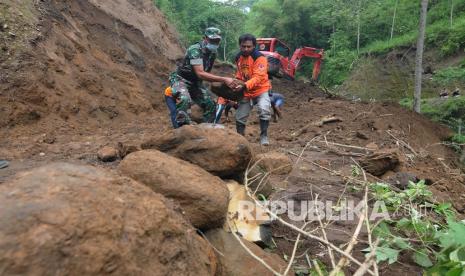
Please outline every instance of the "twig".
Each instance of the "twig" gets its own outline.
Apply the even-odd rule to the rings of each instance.
[[[375,256],[376,256],[376,249],[378,242],[377,240],[376,243],[374,250],[371,250],[369,254],[366,258],[366,260],[363,264],[363,265],[359,267],[359,268],[354,274],[354,276],[360,276],[364,275],[369,268],[370,267],[373,265],[373,266],[377,267]],[[377,271],[374,272],[377,273]]]
[[[388,133],[388,135],[389,135],[394,139],[399,142],[405,147],[409,150],[416,156],[418,156],[418,154],[410,145],[394,136],[394,135],[390,133],[391,132],[387,130],[386,133]]]
[[[305,254],[306,260],[309,266],[310,269],[312,266],[311,261],[310,263],[310,259],[308,255],[309,254]]]
[[[245,175],[244,185],[245,185],[247,193],[254,201],[257,205],[264,209],[273,219],[275,219],[284,225],[301,234],[305,236],[318,241],[322,243],[331,247],[332,249],[341,254],[354,263],[360,266],[362,265],[362,263],[349,254],[345,252],[338,247],[331,243],[326,241],[322,238],[309,233],[304,231],[292,224],[287,222],[274,213],[267,207],[253,197],[250,192],[247,176],[250,168],[247,168]],[[374,275],[373,271],[369,270],[367,271],[372,275]]]
[[[324,276],[324,274],[323,274],[319,265],[316,260],[313,260],[313,265],[314,265],[317,272],[319,276]]]
[[[289,273],[290,269],[292,266],[295,256],[298,246],[298,245],[300,241],[301,234],[299,233],[297,237],[296,242],[295,242],[292,254],[287,267],[283,275],[285,275],[285,276]],[[306,224],[305,223],[304,226],[302,228],[303,230],[306,226]]]
[[[317,213],[317,217],[322,231],[323,237],[329,244],[329,240],[328,240],[324,225],[323,225],[319,212],[318,208],[315,208],[315,209]],[[333,252],[330,246],[327,246],[328,251],[331,263],[333,270],[336,266],[335,259],[333,253]],[[315,205],[318,199],[318,193],[314,200],[315,203]]]
[[[340,176],[346,179],[348,179],[355,182],[355,183],[364,185],[366,183],[355,178],[348,176],[345,175],[339,172],[332,170],[321,165],[313,161],[304,158],[301,159],[312,164],[320,168],[335,175]],[[287,151],[292,155],[298,156],[297,155],[297,154],[291,151]]]
[[[224,257],[224,254],[220,251],[214,246],[211,243],[201,230],[197,230],[198,234],[199,232],[200,234],[207,242],[215,251],[223,257]]]
[[[370,248],[370,250],[374,252],[376,252],[376,245],[373,244],[372,237],[372,233],[369,220],[368,213],[368,185],[366,185],[365,186],[365,220],[368,236],[368,240]],[[359,167],[363,174],[364,180],[368,184],[367,179],[367,177],[365,171],[361,165],[355,160],[352,157],[352,161]],[[376,261],[373,264],[373,265],[375,276],[379,275],[378,267]],[[371,252],[370,251],[370,256],[371,254]]]
[[[349,156],[362,157],[366,156],[366,154],[350,152],[344,152],[338,151],[332,148],[329,148],[328,151],[329,153],[333,153],[337,155],[345,156]]]
[[[306,144],[299,155],[298,156],[296,155],[298,158],[294,164],[293,163],[293,168],[295,168],[298,164],[300,160],[301,160],[304,153],[308,146],[310,146],[314,140],[315,140],[320,136],[316,136],[313,138],[308,142]],[[288,175],[287,177],[286,175],[285,181],[287,181],[290,175]]]
[[[357,239],[362,227],[365,217],[365,213],[361,213],[363,214],[360,214],[360,218],[358,224],[354,233],[345,251],[344,250],[344,255],[339,261],[335,269],[333,269],[329,275],[332,276],[337,275],[337,274],[342,268],[342,267],[346,265],[346,261],[347,261],[346,257],[350,254],[353,249],[354,246],[358,243]],[[362,266],[361,264],[358,266]]]
[[[325,142],[316,140],[318,141],[315,142],[326,143],[324,144],[334,145],[336,146],[348,148],[362,150],[371,152],[375,151],[372,149],[368,149],[370,148],[356,146],[341,144],[332,142],[324,141]]]

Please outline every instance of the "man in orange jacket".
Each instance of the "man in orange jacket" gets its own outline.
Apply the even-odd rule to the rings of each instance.
[[[236,129],[239,134],[245,135],[245,130],[248,117],[254,105],[257,105],[260,122],[260,145],[269,145],[269,141],[267,131],[271,114],[271,103],[269,93],[271,86],[268,76],[268,65],[267,58],[256,49],[256,38],[250,34],[244,34],[239,38],[240,52],[236,57],[236,63],[237,67],[236,78],[244,82],[236,86],[235,90],[239,91],[245,88],[244,97],[239,103],[239,106],[236,112]]]

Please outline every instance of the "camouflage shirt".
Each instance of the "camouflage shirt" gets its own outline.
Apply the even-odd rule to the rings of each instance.
[[[182,62],[182,64],[178,65],[177,74],[183,78],[193,83],[199,82],[200,80],[195,73],[193,67],[195,65],[199,65],[203,64],[204,71],[209,72],[212,70],[213,65],[216,58],[216,53],[212,53],[206,50],[202,41],[191,46],[187,49],[186,54]]]

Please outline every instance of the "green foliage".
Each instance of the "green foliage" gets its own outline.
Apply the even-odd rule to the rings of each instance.
[[[358,59],[356,51],[340,51],[334,55],[330,55],[326,57],[322,69],[320,77],[320,82],[324,85],[328,86],[341,85],[348,76],[351,70],[355,65]]]
[[[220,59],[225,57],[231,61],[238,50],[237,43],[237,39],[244,30],[244,22],[246,18],[244,7],[250,5],[249,1],[232,1],[218,2],[210,0],[198,0],[194,1],[176,0],[154,0],[155,5],[162,10],[169,20],[176,26],[182,37],[182,41],[185,47],[202,39],[205,28],[212,26],[217,27],[221,29],[223,38],[222,45],[219,50]]]
[[[379,223],[372,232],[380,241],[376,253],[377,262],[387,262],[391,264],[397,261],[400,252],[410,252],[413,262],[426,269],[426,275],[464,275],[465,271],[465,224],[455,220],[451,203],[432,204],[429,201],[432,194],[424,182],[415,183],[410,182],[408,187],[405,191],[397,192],[392,190],[389,185],[382,183],[374,183],[370,187],[375,198],[379,200],[387,200],[386,205],[405,212],[397,212],[396,219]],[[368,254],[370,249],[363,250]]]
[[[291,47],[310,46],[327,49],[320,81],[327,86],[340,85],[348,76],[358,58],[357,47],[357,30],[360,25],[360,40],[361,54],[384,54],[395,48],[414,46],[416,41],[419,17],[420,0],[274,0],[259,0],[253,5],[250,13],[247,17],[246,30],[264,37],[277,37],[288,43]],[[430,1],[428,14],[427,37],[427,47],[439,48],[442,55],[451,55],[465,48],[465,5],[463,0],[452,0],[454,5],[453,14],[453,25],[450,24],[450,18],[451,0]],[[393,32],[393,39],[391,39],[391,30],[396,2],[397,6]],[[310,71],[310,66],[303,66],[302,70]]]
[[[465,144],[465,135],[457,134],[455,134],[451,139],[452,142],[459,144]]]
[[[465,130],[465,97],[462,96],[457,98],[452,97],[447,99],[442,99],[438,98],[432,99],[422,99],[422,113],[434,121],[439,122],[445,124],[457,132],[458,132],[461,127],[463,133]],[[411,108],[413,100],[411,99],[402,99],[399,103],[403,106],[407,108]]]
[[[458,85],[460,83],[465,83],[465,66],[461,66],[459,67],[450,67],[436,71],[433,77],[433,81],[438,84],[442,86]]]

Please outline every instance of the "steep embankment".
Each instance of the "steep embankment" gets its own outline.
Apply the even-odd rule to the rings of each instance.
[[[415,48],[411,47],[401,47],[383,55],[367,55],[358,60],[347,79],[342,86],[338,88],[338,93],[346,97],[359,97],[366,100],[370,99],[383,100],[398,100],[402,98],[413,98],[414,82],[415,54]],[[423,97],[437,97],[440,91],[445,88],[451,91],[456,87],[465,89],[465,82],[460,78],[444,75],[443,70],[447,68],[458,68],[463,64],[465,57],[462,53],[444,58],[439,51],[435,49],[431,49],[425,53],[424,59],[423,90]]]
[[[103,1],[95,0],[73,1],[4,1],[0,2],[0,11],[5,17],[0,34],[2,74],[0,80],[0,126],[9,128],[27,125],[29,129],[38,126],[43,130],[70,125],[84,125],[93,127],[130,121],[140,114],[153,115],[161,96],[158,92],[177,58],[182,54],[175,30],[165,22],[165,18],[153,5],[150,0],[122,1]]]

